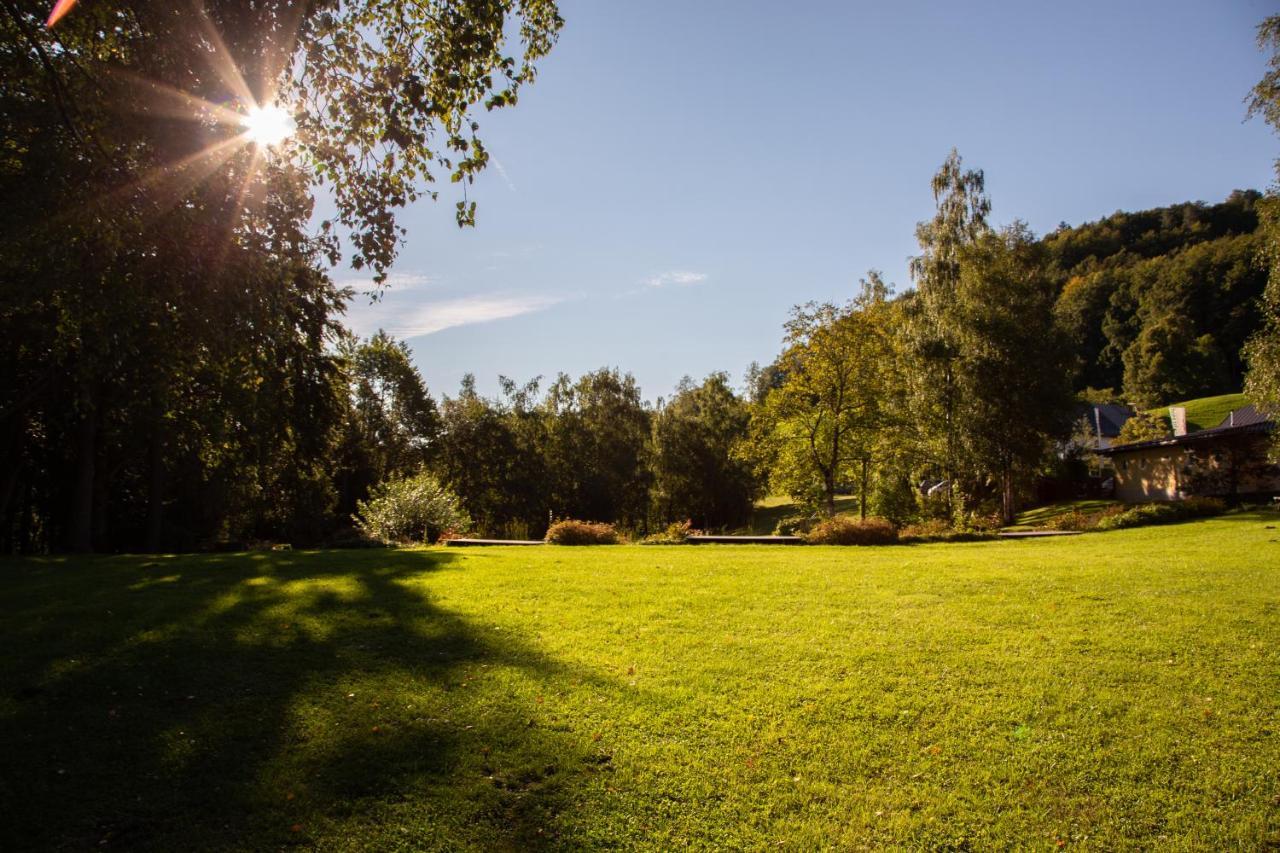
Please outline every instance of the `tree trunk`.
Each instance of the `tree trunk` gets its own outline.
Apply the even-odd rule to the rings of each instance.
[[[826,510],[827,517],[834,517],[835,513],[835,485],[834,468],[824,471],[824,486]]]
[[[1002,514],[1004,525],[1013,524],[1015,508],[1014,481],[1012,467],[1006,464],[1002,473]]]
[[[87,387],[82,387],[80,394],[80,419],[76,429],[76,455],[74,480],[69,519],[67,546],[71,552],[84,553],[92,551],[93,507],[94,499],[97,415],[91,393]]]
[[[868,475],[869,458],[863,455],[861,470],[860,499],[860,516],[863,521],[867,516],[867,497]]]

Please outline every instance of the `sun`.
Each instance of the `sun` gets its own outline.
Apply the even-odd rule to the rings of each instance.
[[[251,107],[240,121],[249,140],[260,146],[274,146],[281,143],[293,134],[296,129],[295,122],[288,112],[275,104],[256,107]]]

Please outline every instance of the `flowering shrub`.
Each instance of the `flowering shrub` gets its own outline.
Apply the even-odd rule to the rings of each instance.
[[[616,544],[620,541],[617,532],[612,524],[567,519],[553,523],[546,532],[545,541],[551,544],[564,545],[581,545]]]
[[[447,531],[462,531],[470,528],[471,520],[461,506],[460,500],[431,474],[424,472],[412,476],[384,481],[372,489],[368,501],[357,501],[356,525],[366,535],[384,542],[431,542]]]
[[[810,544],[851,545],[864,545],[891,544],[898,540],[898,531],[887,519],[875,517],[856,519],[846,516],[835,516],[817,523],[804,539]]]

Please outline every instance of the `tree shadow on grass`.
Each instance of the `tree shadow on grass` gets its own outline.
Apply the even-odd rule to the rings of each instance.
[[[286,846],[452,848],[462,845],[528,847],[554,840],[554,817],[577,785],[602,767],[588,740],[546,724],[535,697],[560,678],[593,679],[585,673],[570,673],[516,638],[460,618],[435,604],[420,583],[427,573],[454,570],[455,555],[433,550],[148,557],[14,563],[0,570],[0,638],[7,652],[0,666],[0,849],[260,849]]]

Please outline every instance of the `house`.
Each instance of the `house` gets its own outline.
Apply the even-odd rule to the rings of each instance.
[[[1170,418],[1175,433],[1172,437],[1123,445],[1110,445],[1096,452],[1110,459],[1115,470],[1115,497],[1126,502],[1175,501],[1191,496],[1211,496],[1229,499],[1273,497],[1280,494],[1280,466],[1271,462],[1268,457],[1270,432],[1277,426],[1273,418],[1248,405],[1231,411],[1215,428],[1187,432],[1185,410],[1170,409]]]

